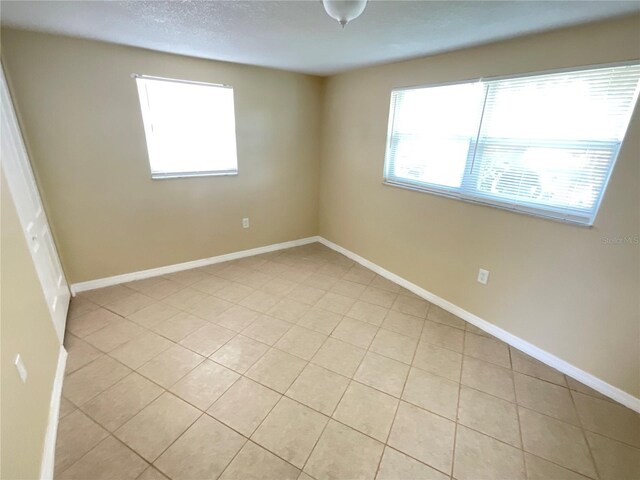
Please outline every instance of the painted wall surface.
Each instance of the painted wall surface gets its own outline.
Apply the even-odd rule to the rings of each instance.
[[[0,276],[0,338],[1,354],[0,417],[1,457],[0,478],[5,479],[39,479],[45,437],[48,421],[51,396],[60,347],[32,259],[3,172],[0,177],[0,261],[2,266]],[[27,382],[23,384],[14,365],[15,356],[20,353],[28,372]]]
[[[513,334],[636,396],[640,396],[640,247],[637,240],[640,233],[640,110],[634,116],[594,227],[579,227],[382,184],[390,93],[393,87],[445,82],[636,59],[640,58],[640,16],[547,33],[422,59],[357,70],[329,78],[325,89],[321,175],[320,235],[360,255]],[[491,271],[487,286],[475,282],[479,267]],[[626,237],[632,237],[632,243],[615,243]]]
[[[68,281],[73,283],[182,262],[310,236],[317,234],[320,106],[322,78],[255,67],[190,58],[101,43],[2,28],[3,61],[48,216]],[[136,84],[131,73],[225,84],[234,86],[239,176],[151,180]],[[250,217],[251,229],[242,230],[241,218]]]
[[[398,86],[445,82],[636,59],[640,57],[640,17],[636,16],[537,35],[421,59],[358,70],[324,79],[266,69],[182,57],[95,42],[2,29],[3,60],[67,277],[72,283],[226,253],[312,235],[318,233],[447,300],[635,396],[640,396],[640,245],[618,241],[640,234],[640,111],[634,117],[594,227],[584,228],[384,185],[382,179],[390,90]],[[234,85],[240,176],[151,181],[136,90],[131,72]],[[492,272],[486,287],[475,281],[479,266]],[[240,218],[251,217],[251,229],[242,230]]]

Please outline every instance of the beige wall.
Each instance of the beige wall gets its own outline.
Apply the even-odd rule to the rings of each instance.
[[[182,262],[300,238],[317,234],[320,105],[322,82],[320,78],[281,71],[184,57],[96,42],[12,30],[2,28],[3,61],[50,222],[68,280],[72,283]],[[229,84],[235,89],[239,176],[151,180],[135,81],[130,76],[134,73]],[[251,229],[242,230],[241,218],[250,217]]]
[[[640,246],[604,244],[603,239],[640,234],[640,118],[634,117],[594,228],[583,228],[430,195],[381,185],[390,88],[397,86],[440,82],[632,59],[640,57],[639,17],[630,17],[422,59],[354,71],[324,80],[285,72],[195,59],[94,42],[2,29],[3,58],[49,216],[69,281],[77,282],[320,234],[428,290],[636,396],[640,396]],[[240,176],[153,181],[149,178],[144,137],[132,72],[229,84],[235,86]],[[483,287],[474,280],[480,266],[491,271],[490,283]],[[250,216],[252,229],[242,231],[239,219]]]
[[[640,16],[570,29],[422,59],[354,71],[329,78],[325,91],[321,179],[320,234],[447,300],[634,395],[640,397],[640,245],[605,245],[602,239],[640,234],[640,112],[636,112],[593,229],[578,227],[422,193],[382,185],[382,177],[390,92],[392,87],[443,82],[640,58]],[[475,281],[479,266],[491,271],[490,283],[484,287]]]
[[[39,478],[52,389],[60,347],[18,217],[4,177],[3,172],[0,176],[0,261],[1,265],[0,290],[1,402],[0,434],[1,440],[1,461],[0,478],[7,480]],[[22,384],[13,361],[19,352],[28,371],[27,383]]]

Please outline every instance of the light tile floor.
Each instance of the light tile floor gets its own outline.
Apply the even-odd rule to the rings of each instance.
[[[55,476],[60,479],[312,479],[501,479],[586,479],[619,480],[640,478],[640,416],[480,331],[469,324],[319,244],[306,246],[79,294],[71,304],[65,343],[69,351],[57,444]]]

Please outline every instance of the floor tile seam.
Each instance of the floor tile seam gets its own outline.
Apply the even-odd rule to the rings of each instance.
[[[529,376],[531,376],[532,378],[535,378],[543,381],[546,381],[544,379],[540,379],[539,378],[532,375],[529,375]],[[559,385],[552,382],[547,382],[557,386],[562,386],[562,385]],[[361,383],[361,382],[358,382],[357,380],[355,380],[352,378],[350,379],[350,381],[356,381],[356,382]],[[518,373],[521,373],[525,375],[528,375],[525,373],[524,372],[518,372]],[[172,341],[174,343],[178,344],[175,342],[173,340],[169,339],[169,341]],[[378,326],[379,327],[376,333],[377,334],[377,332],[380,330],[380,326]],[[141,327],[146,328],[146,327],[143,326],[143,325],[140,325]],[[239,334],[239,333],[236,333],[236,335],[233,337],[233,338],[235,338],[235,336],[237,336],[237,334]],[[482,359],[478,359],[482,361],[487,361]],[[414,351],[414,354],[413,357],[415,357],[415,354],[416,352]],[[459,384],[462,385],[462,382],[460,381]],[[551,418],[554,418],[554,419],[559,420],[554,417],[551,417]],[[638,448],[631,445],[629,445],[632,446],[633,448]],[[92,303],[94,303],[89,300],[86,300]],[[276,347],[270,346],[271,348],[275,348]],[[604,435],[605,437],[609,438],[608,436]],[[367,351],[369,351],[369,348],[366,349]],[[541,414],[544,415],[545,415],[539,412],[536,412]],[[116,315],[122,316],[116,313]],[[514,390],[515,390],[515,384],[514,384]],[[573,390],[569,388],[569,390],[574,391]],[[126,319],[127,317],[122,317]],[[406,384],[406,379],[405,379],[405,384]],[[342,315],[343,318],[345,315]],[[463,356],[466,355],[463,353]],[[284,298],[281,296],[280,298]],[[466,332],[466,330],[462,330]],[[442,348],[446,348],[446,347],[442,347]],[[492,362],[488,362],[488,363],[492,363]],[[502,368],[506,368],[501,366]],[[512,371],[516,371],[512,369]],[[164,389],[164,387],[160,387]],[[469,387],[469,388],[473,388],[473,387]],[[564,387],[564,388],[568,388],[568,387]],[[483,393],[487,393],[487,392],[483,392]],[[500,397],[496,397],[496,398],[500,398]],[[589,445],[587,441],[587,445]],[[371,344],[369,345],[370,348]],[[325,339],[325,342],[326,342],[326,339]],[[108,355],[108,352],[107,352],[107,355]],[[113,358],[113,357],[110,357],[110,358]],[[412,363],[413,363],[413,360],[412,360]],[[225,368],[228,368],[228,367],[225,367]],[[416,368],[419,368],[419,367],[416,367]],[[407,375],[407,378],[408,378],[408,375]],[[404,390],[404,387],[403,387],[403,390]],[[615,440],[615,439],[612,439],[612,440]],[[621,442],[621,443],[624,443],[624,442]],[[460,353],[459,351],[458,353]],[[474,356],[473,358],[475,358]],[[131,374],[132,372],[130,372]],[[107,389],[111,387],[109,387]],[[347,390],[345,389],[345,391]],[[384,393],[386,393],[385,391]],[[572,398],[574,397],[572,396]],[[504,400],[503,398],[502,400]],[[73,402],[71,402],[73,404]],[[518,411],[520,411],[517,409]],[[602,434],[600,434],[601,436]],[[617,439],[616,441],[618,441]],[[594,464],[596,463],[594,462]],[[419,317],[416,317],[419,318]],[[398,332],[395,332],[398,333]],[[399,334],[402,335],[402,334]],[[324,345],[324,342],[323,345]],[[377,352],[374,352],[377,353]],[[129,368],[129,367],[126,367]],[[491,395],[491,394],[488,394]],[[410,402],[407,402],[410,403]],[[512,403],[512,402],[509,402]],[[352,427],[349,427],[352,428]],[[594,432],[597,433],[597,432]],[[87,343],[89,343],[87,342]],[[213,353],[212,354],[213,355]],[[127,376],[129,376],[127,375]],[[127,378],[125,377],[125,378]],[[575,406],[574,407],[575,408]],[[314,447],[314,448],[316,448]],[[593,458],[592,459],[593,460]]]
[[[161,451],[150,463],[157,469],[167,476],[169,477],[169,474],[164,472],[156,463],[163,455],[166,452],[180,439],[191,429],[191,427],[205,414],[200,411],[197,412],[201,413],[190,423],[188,425],[174,440],[170,442],[168,446]]]
[[[510,371],[515,384],[515,374],[519,374],[545,383],[555,387],[564,388],[568,390],[577,391],[565,386],[552,382],[546,380],[524,372],[520,372],[511,368],[508,368],[498,364],[470,355],[462,353],[463,357],[469,358],[486,363],[490,365],[499,367],[504,370]],[[593,398],[598,398],[593,396],[589,396]],[[445,346],[441,348],[446,348]],[[577,393],[582,393],[581,391]]]
[[[611,403],[615,405],[621,406],[623,405],[607,396],[596,391],[596,395],[578,390],[574,388],[568,387],[572,393],[576,393],[587,396],[594,399],[601,400]],[[566,375],[564,375],[568,378],[572,378]],[[637,414],[637,412],[633,412]],[[623,407],[628,408],[629,407]]]
[[[251,438],[256,434],[273,411],[280,403],[285,396],[286,395],[276,392],[281,396],[275,404],[271,408],[269,411],[263,418],[257,427],[256,427],[248,438],[259,446],[277,456],[288,463],[293,464],[287,460],[283,458],[277,453],[268,448],[266,445],[261,445],[256,441]],[[329,422],[330,418],[329,416],[328,419],[323,428],[308,456],[302,468],[294,465],[298,470],[303,471],[306,461],[310,458],[317,443],[324,432]],[[289,397],[286,397],[287,399],[296,403],[306,408],[311,408],[298,401]],[[313,411],[321,414],[322,416],[327,417],[326,415],[313,409]],[[270,389],[274,391],[276,390]]]
[[[589,457],[596,473],[597,478],[601,478],[601,476],[592,449],[590,442],[589,442],[586,434],[586,430],[583,424],[575,399],[574,395],[569,388],[569,392],[574,411],[578,420],[578,425],[580,429],[583,439],[587,447],[589,453]]]
[[[562,469],[567,470],[580,476],[593,480],[597,480],[601,477],[595,477],[579,472],[571,467],[565,466],[553,460],[549,459],[543,457],[538,454],[534,453],[524,450],[525,454],[525,473],[526,471],[527,460],[526,462],[527,455],[532,456],[545,462],[549,463]]]
[[[235,371],[231,370],[234,373],[238,375],[238,377],[230,385],[226,387],[222,393],[218,395],[214,401],[205,408],[202,408],[192,403],[192,402],[176,393],[170,390],[172,388],[180,382],[180,380],[172,385],[169,389],[165,389],[165,392],[170,394],[174,396],[180,400],[184,402],[203,413],[207,413],[208,410],[225,394],[243,377]]]
[[[517,408],[520,405],[514,400],[509,400],[489,392],[483,391],[477,387],[473,386],[467,384],[463,382],[461,382],[462,387],[473,390],[480,393],[491,397],[498,400],[501,400],[510,404]],[[464,362],[463,367],[464,369]],[[446,377],[441,377],[444,378]]]
[[[126,375],[122,377],[110,384],[105,388],[101,390],[96,394],[91,397],[80,404],[73,401],[63,394],[62,394],[60,395],[70,402],[78,408],[92,400],[116,384],[129,375],[134,372],[139,373],[136,370],[124,364],[117,359],[113,358],[108,354],[104,354],[86,364],[82,367],[69,374],[64,376],[63,383],[63,392],[64,394],[64,383],[70,376],[75,374],[85,367],[87,367],[97,361],[106,356],[120,365],[128,369],[129,371]]]
[[[101,354],[100,355],[86,363],[72,370],[68,371],[65,370],[64,374],[64,378],[66,381],[66,378],[77,372],[86,366],[98,359],[105,356],[109,356],[108,354],[99,350],[97,351]],[[71,354],[70,352],[67,353]]]
[[[94,291],[99,290],[115,287],[121,287],[125,289],[130,290],[132,293],[127,294],[120,298],[124,298],[131,296],[131,295],[136,292],[135,290],[130,287],[129,287],[123,283],[118,283],[120,284],[111,285],[104,287],[99,288],[97,289],[93,289],[86,291],[86,293],[92,292],[96,292]],[[95,301],[91,300],[89,300],[96,304],[101,306],[105,306]],[[112,303],[113,301],[117,301],[119,298],[115,299],[107,303]],[[85,292],[79,292],[81,293],[85,293]]]
[[[129,313],[125,314],[120,313],[114,310],[107,305],[101,307],[108,311],[125,319],[130,315],[132,315],[148,306],[158,302],[155,298],[143,294],[139,292],[134,292],[134,294],[142,295],[154,301],[138,308]],[[133,295],[129,295],[128,297],[124,297],[125,299]]]
[[[70,334],[81,340],[82,340],[90,345],[95,348],[97,348],[87,341],[85,338],[106,328],[115,325],[110,322],[105,325],[95,330],[88,333],[83,336],[74,333],[70,330],[67,330]],[[98,308],[81,315],[81,316],[87,314],[94,312],[99,309],[102,309],[110,313],[119,317],[123,320],[128,320],[127,317],[112,311],[105,307],[98,304]],[[78,322],[78,316],[72,320]],[[68,318],[64,321],[68,322]]]
[[[524,451],[524,442],[522,430],[522,426],[520,416],[520,412],[519,408],[518,397],[515,382],[515,376],[512,368],[512,388],[515,402],[515,406],[516,416],[518,428],[519,438],[521,447]],[[528,474],[526,464],[526,455],[523,454],[523,465],[524,469],[525,479],[528,479]],[[513,362],[511,348],[508,349],[510,361],[511,366],[513,367]]]
[[[411,372],[411,365],[405,377],[402,388],[400,394],[400,399],[396,405],[392,421],[384,443],[385,443],[385,448],[388,443],[394,426],[396,421],[398,411],[400,407],[400,403],[402,400],[408,379]],[[382,458],[384,455],[384,447],[383,452],[379,460],[376,471],[376,477],[378,476],[380,467],[382,462]],[[411,360],[412,365],[417,351],[418,344],[416,344],[416,347],[413,352]],[[424,328],[424,322],[423,322],[420,334],[421,335]],[[429,309],[431,307],[427,307],[427,314]]]
[[[165,353],[173,347],[169,347],[156,355],[143,364],[138,367],[135,371],[142,376],[168,390],[201,365],[208,359],[208,357],[201,355],[190,350],[183,346],[173,342],[174,346],[178,346],[190,352],[199,356],[200,358],[199,362],[188,370],[187,372],[180,376],[177,380],[167,387],[161,385],[157,383],[157,381],[151,378],[145,373],[139,370],[149,364],[154,360]]]
[[[243,333],[241,332],[234,332],[237,334],[228,341],[213,352],[212,353],[212,354],[208,356],[204,356],[190,349],[179,344],[179,342],[176,342],[173,340],[163,336],[164,339],[165,338],[169,341],[173,343],[174,345],[178,345],[191,351],[195,353],[208,359],[218,350],[224,347],[224,345],[230,341],[238,335],[240,335]],[[253,339],[250,337],[245,336],[247,335],[243,335],[243,337],[252,339],[253,340],[257,341],[271,348],[275,348],[280,351],[283,351],[274,346],[276,345],[275,344],[273,345],[266,344],[262,342],[260,342],[260,340]],[[142,368],[143,366],[154,358],[163,353],[171,347],[168,347],[168,348],[164,350],[145,363],[139,367],[137,368]],[[386,358],[390,358],[391,357],[387,357],[383,354],[381,354],[377,352],[372,352],[383,356]],[[370,343],[366,350],[368,352],[370,351],[371,343]],[[377,329],[376,334],[377,336],[377,334],[381,328],[382,327],[378,327],[378,331]],[[109,355],[110,352],[106,352],[104,353],[110,356],[110,358],[114,358]],[[340,339],[339,339],[336,337],[332,337],[341,341],[345,341]],[[412,367],[421,369],[419,368],[421,367],[415,367],[412,365],[409,366]],[[161,336],[162,336],[162,335],[155,332],[152,332]],[[355,345],[353,345],[359,348],[363,348]],[[442,377],[440,378],[446,378],[444,379],[451,380],[444,377]],[[245,329],[249,327],[251,325],[248,325]],[[142,328],[146,328],[147,327],[141,326]],[[286,332],[282,335],[284,336],[286,333]],[[186,338],[189,334],[184,337]],[[302,360],[309,361],[305,359],[304,359]],[[414,353],[414,358],[415,356],[415,351]],[[299,327],[302,328],[306,328],[304,327]],[[252,322],[252,324],[256,322]],[[125,342],[123,343],[127,343],[129,342]],[[344,343],[348,343],[350,342],[346,342]],[[287,353],[289,352],[285,352],[283,353]],[[302,357],[298,357],[296,358],[300,358]],[[394,360],[396,359],[392,359],[390,360]],[[440,376],[436,374],[433,375],[435,375]],[[138,370],[136,369],[135,369],[136,371]],[[325,341],[326,343],[326,338]],[[323,344],[324,346],[324,341]],[[194,367],[195,368],[198,366]],[[126,367],[129,368],[131,367]],[[229,367],[224,367],[227,368]],[[472,388],[474,387],[469,387]],[[482,392],[485,393],[487,392]],[[498,398],[500,397],[495,397]],[[289,321],[288,323],[290,323]],[[192,331],[191,333],[193,333]],[[282,338],[281,336],[280,338]],[[321,346],[320,348],[322,348]],[[115,360],[117,360],[116,358]],[[402,361],[401,363],[403,363]],[[489,361],[488,363],[490,363]],[[533,378],[535,378],[534,376]],[[164,388],[163,386],[162,388]],[[386,393],[385,391],[384,393]],[[344,319],[344,316],[343,317]],[[333,331],[332,332],[333,334]],[[375,339],[375,336],[374,337]]]
[[[85,342],[103,354],[111,356],[110,353],[122,346],[150,332],[153,333],[157,333],[142,325],[136,323],[136,322],[130,321],[137,326],[147,331],[145,331],[135,335],[131,338],[130,338],[107,351],[102,350],[98,347],[86,340],[84,340]],[[166,338],[169,340],[171,339]],[[109,327],[104,327],[107,328]],[[165,338],[167,337],[162,337]]]
[[[221,478],[229,467],[233,462],[238,455],[245,447],[249,443],[250,443],[266,451],[297,470],[299,472],[303,472],[300,468],[263,446],[259,444],[250,438],[245,436],[241,434],[246,441],[243,445],[234,456],[217,478]],[[221,421],[214,418],[216,417],[211,417],[215,420],[220,422]]]
[[[240,453],[250,441],[251,440],[243,436],[241,437],[245,440],[241,446],[235,453],[220,472],[215,478],[216,480],[220,478],[221,478],[224,473],[229,467]],[[217,419],[213,419],[215,420],[219,422]]]
[[[521,406],[535,412],[546,416],[552,418],[562,421],[565,423],[569,424],[581,429],[585,429],[580,422],[580,421],[577,409],[573,401],[573,398],[571,398],[571,403],[578,423],[574,423],[567,420],[563,418],[560,418],[549,413],[541,411],[535,406],[530,405],[524,403],[524,399],[519,398],[521,395],[518,394],[518,388],[516,387],[515,374],[514,376],[514,394],[516,399],[515,403],[517,406]],[[567,394],[571,395],[569,389],[567,388],[568,391]],[[529,377],[535,379],[535,377]],[[562,387],[558,385],[554,386]]]
[[[150,298],[160,301],[162,299],[156,299],[140,290],[127,285],[125,284],[137,281],[137,279],[130,282],[124,282],[116,285],[131,291],[131,293],[115,300],[104,305],[82,296],[83,300],[98,306],[103,307],[120,299],[129,297],[136,293],[142,294]],[[181,287],[180,290],[186,289],[199,282],[200,280],[192,282],[179,282],[170,277],[171,273],[167,274],[163,274],[150,277],[139,280],[144,280],[152,278],[161,278],[176,284]],[[205,267],[192,267],[192,268],[181,270],[173,273],[187,272],[188,271],[196,270],[206,275],[229,281],[235,281],[221,277],[214,273],[210,273],[202,269]],[[250,269],[260,273],[265,273],[250,266],[245,268]],[[234,260],[229,260],[229,262],[234,262]],[[106,289],[111,287],[102,287]],[[332,263],[327,261],[326,263]]]
[[[582,431],[599,435],[604,437],[612,441],[620,443],[624,445],[635,449],[640,451],[640,447],[629,443],[623,440],[611,437],[610,435],[606,434],[578,425],[570,423],[556,417],[551,416],[542,412],[539,412],[529,407],[521,405],[518,405],[518,408],[521,408],[555,421],[561,422],[563,425],[572,427],[578,429]]]
[[[147,465],[144,470],[142,470],[141,474],[152,464],[121,440],[117,437],[111,432],[107,431],[107,435],[102,439],[88,451],[66,468],[55,477],[61,476],[82,460],[82,459],[88,455],[94,450],[101,444],[110,437],[122,445],[130,451],[140,459]]]
[[[512,370],[514,374],[514,378],[515,378],[515,374],[517,374],[525,376],[545,383],[546,384],[568,390],[577,391],[573,389],[572,389],[566,385],[561,385],[557,383],[539,377],[533,374],[516,370],[512,368],[511,370]],[[565,376],[564,374],[563,377]]]
[[[349,386],[347,386],[330,415],[323,412],[312,406],[308,405],[297,399],[288,395],[288,391],[298,378],[295,379],[284,394],[254,379],[245,376],[246,379],[256,383],[268,389],[281,396],[283,396],[318,413],[357,431],[379,442],[386,444],[387,443],[375,438],[364,432],[361,432],[355,428],[333,417],[334,414]],[[316,367],[324,369],[347,380],[351,383],[353,382],[375,390],[378,392],[391,397],[398,402],[398,408],[400,403],[404,402],[429,413],[453,423],[457,421],[437,413],[399,397],[395,396],[371,386],[363,383],[353,378],[350,378],[319,365],[308,362]],[[495,439],[512,447],[517,448],[511,444],[480,431],[470,426],[462,425],[484,435]],[[395,412],[394,414],[394,422],[395,420]],[[393,420],[391,425],[393,426]]]
[[[244,372],[241,372],[219,362],[211,357],[220,350],[233,340],[240,336],[249,340],[258,342],[268,347],[268,345],[262,343],[240,334],[241,333],[237,333],[237,334],[213,352],[207,359],[215,363],[220,366],[230,370],[243,376],[260,360],[265,356],[269,349],[265,350],[259,357],[246,368]]]
[[[390,449],[403,455],[415,461],[444,475],[448,478],[452,478],[452,476],[436,467],[429,464],[424,461],[417,458],[412,455],[401,450],[397,447],[393,445],[389,444],[385,444],[385,449]],[[375,475],[377,476],[379,472]]]
[[[278,392],[272,387],[265,385],[259,381],[248,376],[247,373],[257,364],[258,360],[244,373],[242,375],[248,379],[254,382],[264,386],[270,389],[275,391],[281,395],[285,394],[281,392]],[[292,382],[287,386],[287,390],[295,383],[310,362],[311,361],[301,359],[306,363],[295,376]],[[289,355],[294,356],[294,355],[283,352],[272,347],[271,348],[285,354]],[[261,358],[262,359],[269,351],[268,349]],[[295,358],[300,359],[300,356]]]
[[[255,324],[260,318],[256,318],[252,323],[248,325],[240,332],[237,334],[242,334],[246,337],[251,339],[269,346],[271,348],[275,348],[275,344],[295,326],[296,324],[270,316],[266,314],[262,314],[265,316],[268,316],[273,319],[281,321],[286,323],[289,325],[286,331],[279,336],[274,342],[273,344],[268,344],[261,340],[251,337],[244,332],[249,328]]]
[[[137,372],[132,370],[130,373],[91,399],[78,406],[74,406],[102,428],[111,433],[118,429],[134,417],[157,399],[164,393],[169,391],[166,388],[143,376]],[[145,380],[151,383],[162,390],[162,391],[139,409],[125,421],[113,430],[111,430],[101,423],[101,421],[94,417],[92,413],[86,409],[88,404],[99,397],[118,384],[134,374],[140,376]]]
[[[326,430],[332,419],[332,417],[344,397],[345,394],[349,387],[349,384],[344,390],[332,413],[332,416],[326,418],[328,418],[320,434],[315,441],[313,446],[304,462],[303,466],[299,469],[304,472],[307,465],[312,456],[315,451],[320,440],[324,434]]]
[[[164,334],[157,331],[153,328],[137,322],[137,321],[127,318],[130,321],[134,323],[140,327],[147,330],[147,331],[155,334],[173,342],[178,343],[174,340],[168,337]],[[179,311],[164,319],[157,323],[163,323],[174,318],[182,313],[186,313],[187,314],[195,317],[201,320],[207,321],[189,312],[178,309]],[[202,327],[199,327],[194,330],[186,335],[181,340],[197,330]],[[123,343],[122,346],[135,338]],[[119,347],[115,347],[112,351],[117,348]],[[175,306],[171,308],[176,308]]]
[[[455,422],[453,443],[452,447],[451,468],[449,475],[453,478],[455,468],[456,452],[457,448],[459,420],[460,401],[462,384],[462,377],[464,354],[463,354],[461,358],[460,371],[458,381],[458,394],[456,410],[456,415]],[[467,334],[466,329],[463,335],[463,342],[462,349],[464,353],[466,347],[466,340]]]
[[[329,336],[332,336],[335,331],[345,318],[348,318],[357,321],[366,325],[370,325],[377,328],[375,333],[369,342],[366,348],[349,342],[345,340],[341,339],[337,337],[333,337],[333,338],[349,344],[358,348],[362,349],[366,351],[365,355],[370,352],[370,348],[381,327],[369,323],[361,320],[351,318],[344,314],[341,318],[340,322],[334,328]],[[374,353],[376,352],[371,352]],[[364,355],[363,358],[364,360]]]

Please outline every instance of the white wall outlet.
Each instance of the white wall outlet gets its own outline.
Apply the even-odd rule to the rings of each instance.
[[[248,229],[250,225],[249,222],[249,218],[243,218],[242,221],[242,227],[246,229],[247,227]]]
[[[26,383],[27,377],[28,375],[26,367],[20,355],[21,354],[18,354],[15,359],[14,363],[18,372],[19,376],[23,383]]]
[[[477,280],[480,283],[486,285],[488,281],[489,275],[489,271],[488,271],[484,269],[479,269]]]

